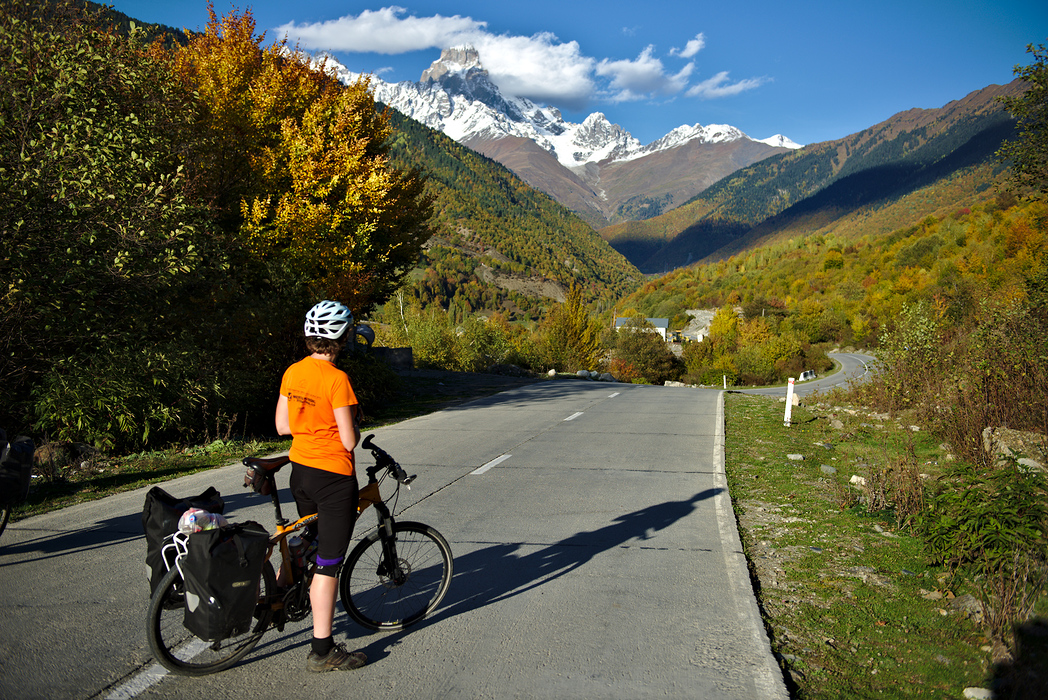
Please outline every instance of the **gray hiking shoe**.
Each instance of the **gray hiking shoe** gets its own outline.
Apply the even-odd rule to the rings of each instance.
[[[366,655],[361,652],[348,652],[342,643],[335,645],[327,655],[323,656],[318,655],[314,652],[310,651],[307,657],[307,670],[311,672],[325,672],[335,670],[350,670],[357,669],[365,665],[367,661]]]

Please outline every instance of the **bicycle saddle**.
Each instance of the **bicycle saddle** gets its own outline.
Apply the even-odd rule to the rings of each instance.
[[[248,469],[244,478],[244,487],[250,487],[254,491],[263,495],[269,495],[271,490],[270,483],[272,477],[284,466],[291,462],[288,454],[269,458],[247,457],[242,462]]]
[[[251,467],[257,467],[262,469],[269,473],[275,473],[288,463],[290,463],[290,459],[288,455],[281,455],[274,457],[267,458],[251,457],[245,458],[242,463],[246,466]]]

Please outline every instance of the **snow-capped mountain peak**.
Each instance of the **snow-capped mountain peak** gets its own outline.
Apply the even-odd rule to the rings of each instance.
[[[465,74],[471,69],[484,70],[480,60],[479,52],[471,45],[460,46],[443,50],[439,59],[423,72],[420,81],[422,83],[439,81],[443,76],[454,73]]]
[[[736,128],[729,125],[721,125],[713,124],[705,126],[695,124],[690,126],[684,125],[677,127],[661,138],[644,147],[645,154],[678,147],[692,141],[698,140],[704,143],[723,143],[748,138],[745,134]]]
[[[659,151],[675,148],[697,139],[707,143],[720,143],[750,138],[734,127],[726,125],[682,125],[663,137],[645,146],[622,127],[609,121],[602,112],[591,113],[580,125],[565,121],[558,109],[548,106],[540,107],[526,98],[504,97],[483,66],[477,49],[467,45],[444,49],[439,59],[423,72],[419,82],[388,83],[374,77],[371,82],[376,100],[392,107],[406,115],[459,141],[492,140],[508,136],[528,138],[557,158],[562,165],[576,170],[591,163],[633,160]],[[778,135],[762,142],[791,149],[801,147],[784,137]],[[342,82],[353,82],[358,76],[339,65],[333,67]]]
[[[792,149],[798,149],[803,147],[803,146],[794,142],[790,139],[780,134],[764,139],[757,139],[757,141],[776,147],[780,147]]]

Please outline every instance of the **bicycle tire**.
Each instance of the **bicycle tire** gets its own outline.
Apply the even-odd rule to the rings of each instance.
[[[444,537],[434,528],[418,522],[396,522],[393,529],[398,558],[407,578],[398,583],[385,573],[381,529],[372,532],[353,549],[341,571],[339,588],[342,603],[349,616],[360,625],[371,630],[400,630],[419,622],[437,607],[447,593],[453,573],[453,560],[450,547]]]
[[[151,599],[147,619],[147,637],[156,660],[173,674],[188,676],[201,676],[221,671],[231,667],[253,649],[269,625],[274,611],[268,603],[263,603],[276,588],[274,569],[268,560],[263,566],[259,604],[256,610],[257,622],[244,634],[215,642],[201,640],[184,627],[184,613],[183,584],[179,570],[175,566],[163,577]]]

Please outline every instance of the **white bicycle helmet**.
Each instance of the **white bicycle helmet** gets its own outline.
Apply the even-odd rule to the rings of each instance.
[[[343,336],[347,329],[351,328],[353,324],[353,317],[348,307],[338,302],[326,300],[320,302],[310,309],[306,316],[304,330],[306,336],[314,336],[337,340]]]

